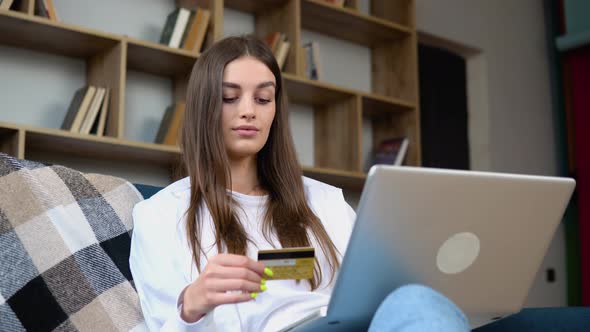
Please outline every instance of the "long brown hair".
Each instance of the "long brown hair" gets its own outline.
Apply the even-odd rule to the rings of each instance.
[[[276,102],[276,111],[267,142],[257,155],[257,171],[260,184],[268,193],[268,201],[263,223],[263,233],[268,242],[273,232],[283,248],[291,247],[310,246],[309,229],[328,260],[332,280],[339,265],[336,249],[320,220],[307,204],[302,177],[302,171],[297,159],[288,121],[287,104],[281,72],[271,50],[261,41],[254,36],[227,37],[216,43],[201,55],[192,70],[187,89],[186,109],[180,141],[185,169],[190,177],[191,187],[190,205],[186,213],[186,223],[187,237],[197,269],[201,271],[201,253],[205,253],[202,247],[201,237],[202,223],[201,213],[204,205],[209,209],[215,229],[215,244],[219,252],[224,252],[245,255],[247,245],[250,240],[235,211],[236,206],[226,189],[231,187],[231,175],[221,128],[222,83],[225,66],[232,61],[243,56],[252,56],[266,65],[274,75],[276,80],[275,98]],[[322,272],[316,260],[311,287],[314,291],[322,282]]]

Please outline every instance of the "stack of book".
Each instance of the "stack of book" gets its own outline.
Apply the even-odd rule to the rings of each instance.
[[[35,0],[35,15],[42,17],[44,17],[56,22],[59,21],[54,4],[53,5],[53,0]]]
[[[160,39],[160,43],[173,48],[180,48],[197,53],[201,50],[206,34],[210,18],[210,11],[205,9],[199,8],[195,10],[190,10],[186,8],[179,7],[168,15]]]
[[[109,103],[110,93],[110,89],[105,87],[97,87],[90,85],[81,88],[75,93],[61,127],[62,130],[85,134],[93,134],[100,136],[104,136]]]
[[[155,139],[155,143],[160,144],[177,145],[179,135],[179,131],[182,124],[182,120],[184,116],[185,108],[185,103],[176,103],[176,104],[169,106],[166,110],[162,119]]]
[[[407,153],[409,143],[409,139],[406,137],[397,137],[384,140],[379,144],[373,152],[373,157],[371,163],[367,166],[366,172],[372,166],[377,164],[394,165],[398,166],[402,165],[404,159]]]
[[[271,32],[266,36],[264,40],[269,47],[272,51],[278,64],[280,69],[282,70],[286,60],[290,47],[290,43],[287,39],[285,33],[275,32]]]
[[[320,62],[320,54],[319,43],[315,41],[306,43],[302,46],[301,57],[301,61],[303,65],[305,75],[308,79],[315,80],[322,80],[322,72]]]

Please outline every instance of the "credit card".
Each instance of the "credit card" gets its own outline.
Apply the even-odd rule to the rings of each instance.
[[[287,248],[267,250],[262,250],[258,251],[258,260],[264,263],[266,267],[270,268],[273,272],[273,276],[267,278],[270,280],[279,280],[296,279],[294,280],[310,279],[313,277],[313,273],[315,258],[315,250],[311,247],[298,247],[294,248]]]

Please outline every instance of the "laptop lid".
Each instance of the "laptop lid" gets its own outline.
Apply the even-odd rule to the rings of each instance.
[[[575,185],[574,179],[565,178],[407,167],[375,166],[370,170],[359,204],[356,222],[331,298],[327,315],[322,324],[337,330],[366,328],[380,303],[390,292],[405,284],[416,283],[428,285],[447,296],[465,312],[474,328],[497,318],[517,312],[521,309],[555,231],[560,222]]]

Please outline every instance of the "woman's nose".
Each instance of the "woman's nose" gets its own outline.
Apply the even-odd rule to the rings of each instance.
[[[251,101],[243,101],[242,105],[240,105],[240,117],[243,118],[251,119],[255,118],[255,106],[253,102]]]

